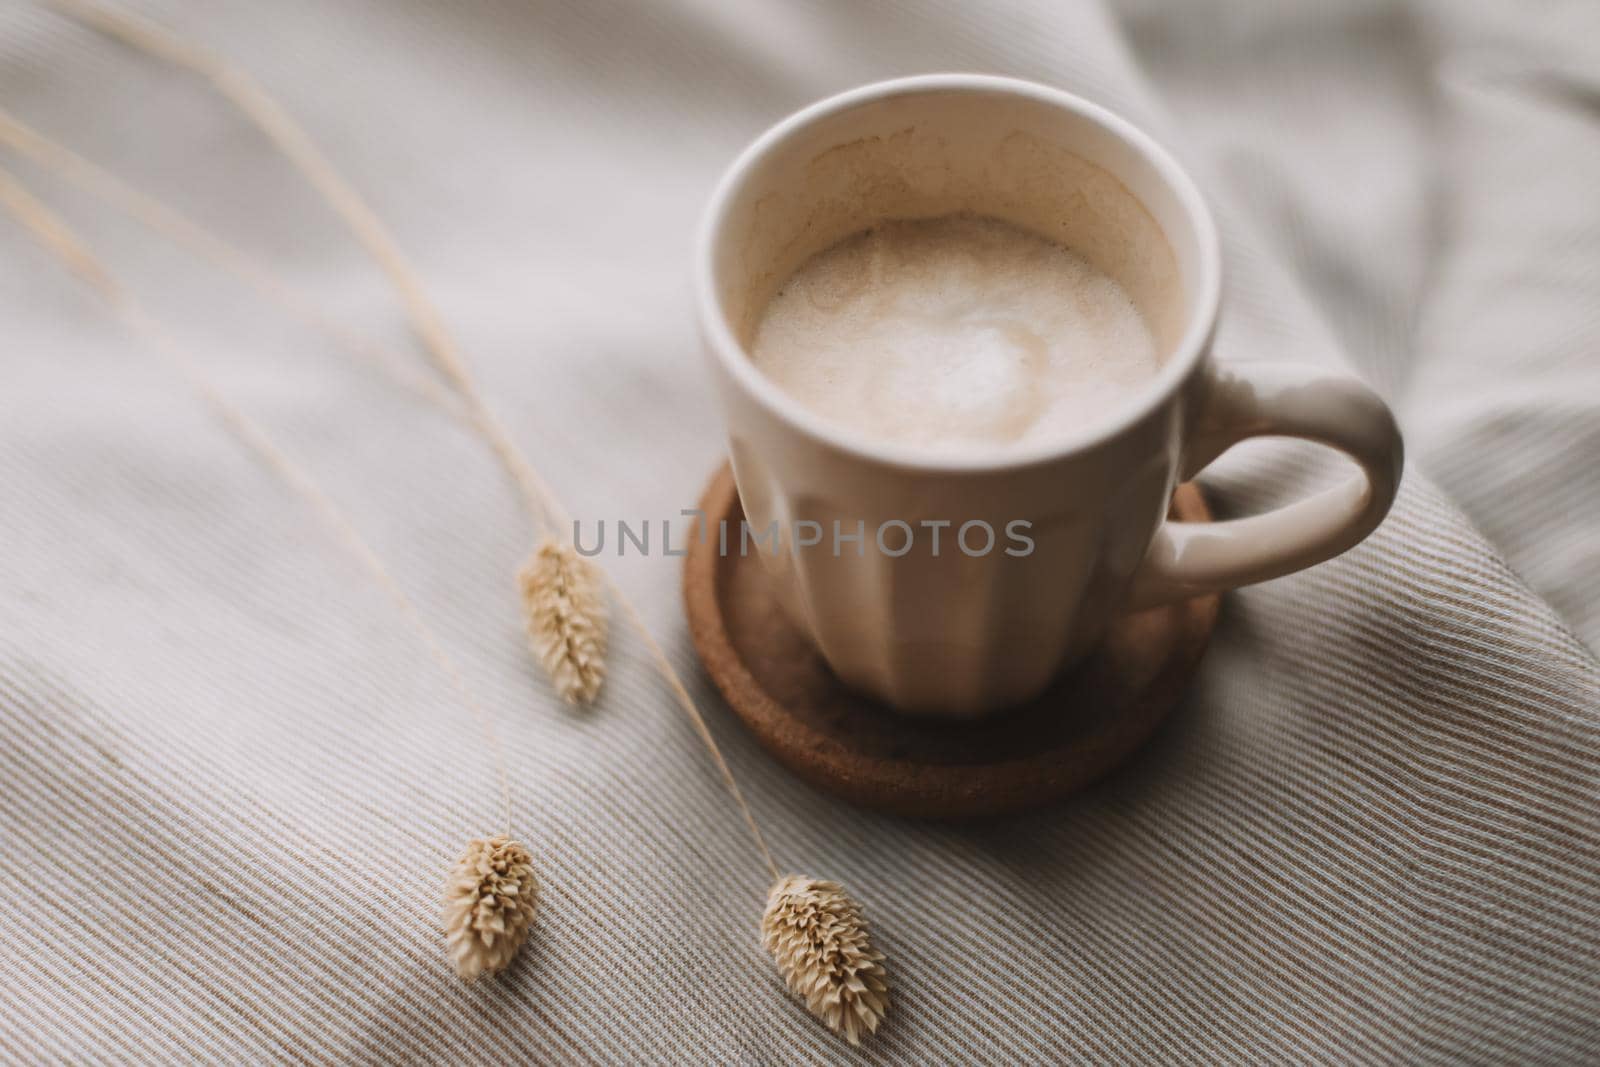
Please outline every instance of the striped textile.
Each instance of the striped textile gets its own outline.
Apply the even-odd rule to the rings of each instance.
[[[466,988],[450,975],[435,917],[443,873],[467,837],[497,825],[493,767],[473,724],[377,587],[308,510],[11,223],[0,228],[0,1060],[17,1061],[1177,1062],[1581,1063],[1600,1059],[1600,480],[1600,15],[1594,5],[1209,0],[1007,5],[682,0],[159,3],[142,9],[245,65],[303,120],[414,253],[500,411],[575,513],[590,519],[673,516],[692,503],[722,448],[687,305],[688,236],[712,180],[738,147],[787,110],[849,85],[907,72],[974,68],[1049,81],[1120,109],[1173,145],[1220,208],[1229,269],[1222,356],[1351,363],[1392,397],[1413,456],[1399,504],[1376,537],[1331,565],[1232,596],[1192,699],[1144,753],[1082,798],[1042,814],[973,827],[920,825],[848,809],[774,767],[694,677],[781,863],[847,883],[888,957],[895,1000],[879,1038],[854,1053],[789,1000],[754,934],[767,879],[707,758],[632,639],[620,637],[605,700],[587,714],[558,707],[522,647],[511,575],[530,543],[514,500],[480,442],[452,421],[127,220],[5,153],[0,161],[59,209],[349,512],[459,658],[502,733],[544,889],[536,935],[507,976]],[[393,292],[294,174],[196,79],[146,61],[28,0],[0,9],[0,105],[262,256],[352,326],[407,344]],[[1242,514],[1293,497],[1331,474],[1314,452],[1265,444],[1231,453],[1205,480],[1219,511]],[[681,667],[693,673],[672,558],[610,561]]]

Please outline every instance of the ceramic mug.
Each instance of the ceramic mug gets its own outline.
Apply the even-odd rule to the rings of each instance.
[[[1270,579],[1334,557],[1373,532],[1393,502],[1402,470],[1402,440],[1385,402],[1354,378],[1294,363],[1218,365],[1211,352],[1219,305],[1221,263],[1215,226],[1197,188],[1162,148],[1124,119],[1065,92],[1017,80],[973,75],[933,75],[873,84],[815,104],[779,123],[739,155],[717,187],[699,235],[694,264],[698,315],[724,411],[738,491],[751,530],[780,536],[755,540],[781,603],[842,680],[905,712],[970,718],[1026,701],[1091,648],[1117,614]],[[801,407],[753,365],[746,349],[767,300],[807,257],[882,219],[941,216],[957,211],[998,217],[1055,239],[1118,280],[1135,298],[1166,354],[1158,375],[1138,395],[1069,438],[1042,445],[973,447],[954,458],[864,438]],[[1233,444],[1256,435],[1302,438],[1344,452],[1360,469],[1351,480],[1262,515],[1200,525],[1166,520],[1172,491]],[[1003,533],[982,553],[985,525],[992,532],[1024,530],[1031,551]]]

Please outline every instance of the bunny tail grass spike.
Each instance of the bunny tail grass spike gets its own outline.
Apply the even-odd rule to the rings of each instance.
[[[854,1046],[859,1044],[862,1036],[875,1033],[887,1009],[889,996],[883,956],[872,947],[862,909],[835,883],[788,874],[772,886],[762,924],[762,942],[774,958],[791,994],[803,1000],[809,1011]]]
[[[502,746],[487,711],[477,700],[459,668],[392,574],[332,500],[257,424],[218,389],[196,360],[143,308],[81,240],[7,171],[0,167],[0,202],[42,245],[100,295],[134,333],[165,358],[211,408],[222,423],[316,511],[387,592],[401,617],[410,624],[476,721],[494,757],[507,833],[470,842],[447,883],[443,920],[449,951],[458,974],[465,979],[504,969],[523,943],[533,920],[537,889],[528,850],[510,839],[511,807],[510,779]]]
[[[294,119],[244,72],[204,50],[142,18],[82,0],[50,0],[56,8],[130,46],[205,78],[276,146],[341,219],[394,284],[426,353],[468,408],[475,426],[508,473],[535,528],[547,533],[517,577],[532,649],[563,698],[579,705],[593,702],[603,681],[607,630],[602,619],[592,616],[581,630],[551,629],[550,615],[538,613],[541,607],[560,603],[576,589],[588,590],[598,605],[604,587],[594,565],[573,553],[563,567],[550,566],[546,546],[563,543],[550,533],[572,527],[553,493],[488,406],[458,346],[426,292],[419,275],[379,217],[325,157]],[[569,583],[560,589],[528,588],[547,577]]]
[[[443,923],[449,952],[459,978],[467,980],[502,970],[516,954],[531,928],[537,905],[538,885],[527,849],[503,835],[470,841],[447,882],[443,907]]]
[[[531,645],[562,699],[585,705],[594,700],[603,682],[607,622],[603,592],[597,570],[569,544],[548,539],[539,545],[517,576]]]
[[[842,1034],[852,1045],[859,1044],[863,1033],[874,1034],[888,1007],[889,993],[882,955],[872,948],[862,910],[837,883],[780,873],[752,811],[704,717],[666,655],[630,601],[618,589],[616,597],[716,765],[773,880],[761,925],[762,940],[791,992],[803,1000],[808,1010],[836,1033]]]

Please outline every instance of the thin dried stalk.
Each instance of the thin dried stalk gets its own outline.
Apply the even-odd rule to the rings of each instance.
[[[876,1031],[888,1007],[889,995],[883,956],[873,948],[862,911],[838,883],[791,875],[779,879],[771,888],[762,924],[762,943],[772,955],[791,993],[804,1001],[808,1010],[853,1045]]]
[[[532,650],[548,672],[559,695],[572,704],[589,704],[595,699],[603,682],[607,622],[601,577],[596,567],[578,554],[571,544],[548,539],[540,544],[517,575]]]
[[[469,422],[475,418],[452,391],[407,366],[408,357],[347,329],[263,265],[256,264],[250,256],[174,208],[130,186],[115,175],[34,129],[0,106],[0,142],[76,187],[127,212],[132,218],[237,279],[299,321],[323,333],[358,360],[374,366],[426,400]]]
[[[468,981],[503,970],[515,956],[528,934],[536,913],[538,886],[528,849],[504,835],[470,841],[446,883],[442,916],[448,951],[459,977]]]
[[[310,504],[389,595],[399,615],[413,628],[481,729],[495,762],[508,834],[511,821],[510,779],[503,750],[491,718],[466,682],[465,676],[380,558],[320,486],[273,441],[262,428],[222,393],[202,368],[117,280],[103,262],[59,219],[8,172],[0,168],[0,204],[11,212],[38,242],[100,295],[128,326],[174,367],[240,441],[257,453],[274,473]],[[447,908],[446,927],[458,973],[470,968],[474,974],[502,968],[522,942],[533,914],[530,895],[522,908],[524,897],[535,890],[526,850],[500,837],[471,842],[462,865],[492,844],[487,873],[478,878],[477,902],[470,923],[471,937],[456,936],[462,920]],[[449,891],[450,900],[461,900],[461,864]],[[474,861],[474,871],[484,864]]]
[[[271,140],[328,204],[393,282],[429,358],[471,411],[476,426],[511,478],[533,523],[551,536],[571,526],[555,494],[513,440],[484,399],[464,357],[415,270],[384,223],[349,182],[329,162],[298,123],[247,74],[197,46],[141,18],[80,0],[52,0],[55,6],[87,24],[153,56],[201,75]],[[583,649],[594,661],[588,664],[541,658],[559,691],[565,688],[562,678],[592,678],[597,688],[604,673],[592,665],[604,659],[605,639],[602,628],[598,642]],[[567,646],[558,641],[549,646],[559,651]]]

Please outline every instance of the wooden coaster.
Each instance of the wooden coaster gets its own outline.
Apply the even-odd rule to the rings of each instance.
[[[691,538],[684,576],[684,592],[693,639],[703,665],[735,713],[779,761],[815,786],[858,805],[916,817],[963,818],[1014,812],[1066,797],[1108,772],[1143,743],[1182,696],[1200,660],[1216,620],[1219,598],[1212,595],[1122,618],[1091,657],[1026,706],[977,722],[950,723],[898,715],[879,702],[844,687],[772,598],[764,568],[756,555],[718,554],[715,538]],[[743,515],[731,471],[725,464],[713,478],[700,503],[710,529],[725,518],[734,530]],[[1192,522],[1212,518],[1197,488],[1186,483],[1174,495],[1173,516]]]

